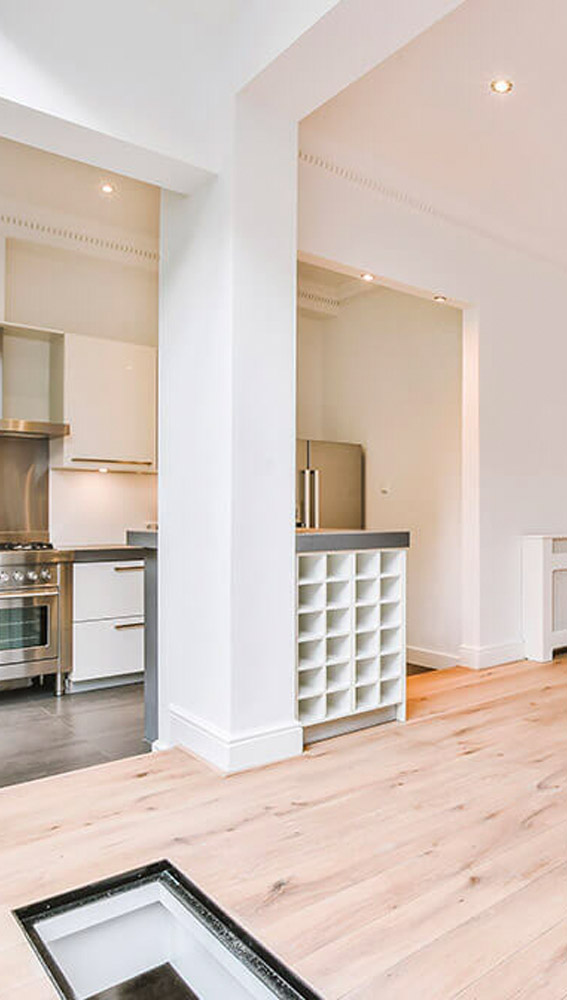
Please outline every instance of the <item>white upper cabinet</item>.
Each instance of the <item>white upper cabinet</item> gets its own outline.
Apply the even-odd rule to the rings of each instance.
[[[156,468],[156,349],[148,346],[75,335],[64,335],[62,385],[64,418],[71,426],[71,436],[52,442],[52,467],[77,469],[102,468],[124,471],[153,472]]]

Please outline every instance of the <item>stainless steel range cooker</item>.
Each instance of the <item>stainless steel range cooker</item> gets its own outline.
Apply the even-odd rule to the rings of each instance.
[[[46,542],[1,542],[0,547],[0,682],[49,674],[56,674],[56,695],[63,694],[65,674],[71,669],[71,633],[72,567],[65,557]]]

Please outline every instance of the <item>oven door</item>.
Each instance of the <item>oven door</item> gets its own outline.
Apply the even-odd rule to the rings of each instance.
[[[57,591],[44,591],[24,594],[11,592],[0,595],[0,665],[27,663],[40,660],[55,660],[59,654],[59,597]]]

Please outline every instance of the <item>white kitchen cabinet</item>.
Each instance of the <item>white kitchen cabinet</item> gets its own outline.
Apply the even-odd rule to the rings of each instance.
[[[69,334],[64,337],[61,385],[52,391],[62,393],[64,420],[70,424],[70,436],[52,442],[51,463],[54,468],[92,469],[106,468],[110,471],[154,472],[156,467],[156,349],[148,346]]]
[[[74,568],[74,607],[73,618],[74,622],[81,622],[113,618],[144,617],[144,560],[136,561],[89,563],[77,564]]]
[[[120,619],[73,623],[73,671],[71,677],[72,685],[107,679],[140,674],[143,669],[144,623],[138,619]]]
[[[73,665],[68,684],[69,691],[74,692],[91,687],[102,687],[109,684],[126,683],[142,678],[144,669],[144,561],[125,561],[116,562],[98,562],[75,564],[74,569],[73,592]]]

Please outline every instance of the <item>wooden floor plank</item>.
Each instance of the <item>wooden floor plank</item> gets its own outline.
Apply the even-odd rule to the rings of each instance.
[[[411,996],[419,982],[419,1000],[435,1000],[453,997],[463,986],[493,969],[497,964],[542,935],[564,917],[567,897],[567,863],[537,878],[496,905],[481,912],[407,957],[378,976],[374,976],[370,970],[364,987],[335,992],[336,996],[368,1000],[378,997],[382,1000],[401,1000]]]
[[[300,758],[226,779],[179,750],[117,762],[0,791],[0,1000],[52,1000],[51,987],[8,914],[11,908],[162,857],[169,857],[241,922],[309,980],[326,1000],[398,1000],[414,997],[425,1000],[561,1000],[566,991],[567,891],[567,760],[565,753],[567,662],[563,657],[547,665],[520,664],[479,672],[456,669],[408,678],[412,722],[352,734],[313,746]]]
[[[341,906],[333,919],[330,912],[327,916],[334,930],[325,946],[316,950],[309,947],[312,941],[310,930],[304,930],[305,939],[299,949],[309,955],[301,966],[309,978],[320,983],[330,977],[333,990],[347,995],[365,982],[370,974],[373,978],[381,970],[385,972],[417,951],[416,960],[440,939],[473,918],[478,917],[545,873],[556,873],[558,880],[564,878],[567,886],[567,871],[560,859],[567,837],[567,823],[526,840],[513,849],[499,853],[478,864],[473,857],[463,862],[461,870],[452,876],[439,879],[398,905],[380,920],[372,919],[373,905],[361,913],[360,927],[347,934],[340,917],[343,910]],[[433,984],[431,996],[451,996],[450,989],[441,978]],[[415,867],[414,874],[421,888],[419,865]],[[427,856],[420,866],[427,875]],[[341,945],[337,947],[336,930],[340,931]],[[359,905],[358,893],[350,905]],[[382,984],[375,994],[382,997]],[[421,986],[425,997],[427,988]],[[397,900],[403,899],[403,890]]]
[[[460,674],[454,686],[449,683],[443,684],[443,676],[437,682],[428,675],[422,675],[416,679],[422,681],[420,685],[413,683],[409,686],[408,711],[408,719],[414,720],[423,716],[430,717],[434,714],[454,711],[466,705],[470,706],[494,701],[498,696],[512,697],[523,691],[537,692],[547,686],[564,683],[565,677],[565,664],[561,659],[550,664],[536,665],[531,664],[527,666],[523,664],[496,668],[489,672],[479,671],[467,671],[466,675]]]
[[[481,977],[463,991],[458,993],[454,1000],[539,1000],[563,1000],[567,995],[567,920],[562,920],[549,930],[496,966],[486,975]]]

